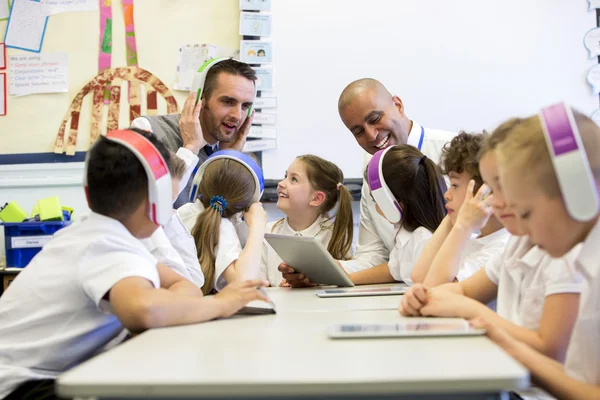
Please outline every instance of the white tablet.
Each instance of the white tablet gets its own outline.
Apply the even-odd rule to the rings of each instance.
[[[394,323],[374,324],[345,324],[335,325],[329,328],[328,337],[335,339],[356,338],[382,338],[405,337],[429,337],[452,336],[473,336],[485,334],[485,330],[472,328],[466,320],[446,321],[426,321],[420,320],[410,321],[411,320]]]
[[[354,285],[348,276],[338,263],[333,258],[322,244],[316,238],[289,235],[265,234],[265,239],[275,251],[288,265],[292,266],[295,270],[309,278],[311,282],[321,284],[335,285],[345,287],[352,287]]]
[[[361,287],[332,289],[318,290],[316,293],[317,296],[322,298],[343,297],[351,297],[374,296],[404,295],[408,290],[409,286],[404,284],[401,286],[374,288],[359,288]]]

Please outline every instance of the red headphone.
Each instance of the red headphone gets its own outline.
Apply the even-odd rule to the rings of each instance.
[[[166,162],[158,150],[151,142],[141,135],[133,131],[127,130],[114,130],[109,132],[104,136],[106,139],[124,146],[130,150],[138,159],[144,167],[148,180],[148,195],[150,205],[149,218],[155,223],[159,225],[164,225],[168,222],[172,215],[172,194],[171,177]],[[88,162],[86,158],[84,174],[84,186],[89,205],[89,198],[87,180],[87,174]]]

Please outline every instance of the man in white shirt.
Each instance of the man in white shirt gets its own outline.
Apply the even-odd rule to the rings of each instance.
[[[166,146],[169,150],[174,152],[186,162],[187,169],[182,179],[179,196],[173,205],[176,209],[187,202],[194,168],[204,162],[208,156],[219,149],[229,148],[241,151],[245,143],[253,118],[253,111],[248,117],[248,111],[252,106],[255,96],[256,73],[249,65],[233,59],[216,62],[208,71],[201,99],[196,105],[196,93],[190,93],[180,114],[172,114],[157,116],[148,116],[136,118],[132,123],[131,127],[153,132]]]
[[[379,150],[395,145],[408,144],[418,148],[429,158],[438,163],[443,146],[454,137],[455,133],[426,128],[411,120],[406,116],[402,100],[397,96],[392,96],[382,83],[374,79],[366,78],[351,82],[343,91],[339,98],[338,109],[341,119],[353,135],[358,143],[368,154],[368,159]],[[377,213],[374,201],[369,193],[368,183],[363,180],[360,209],[360,224],[357,250],[352,260],[339,261],[348,273],[364,270],[387,262],[394,245],[394,226]],[[291,267],[282,264],[281,270],[285,279],[295,287],[308,283],[306,279],[298,279],[299,275],[294,273]]]

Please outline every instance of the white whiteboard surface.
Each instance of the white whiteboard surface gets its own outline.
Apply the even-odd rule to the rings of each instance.
[[[472,130],[491,129],[508,117],[534,113],[542,106],[562,99],[589,115],[598,107],[598,98],[591,95],[591,89],[585,79],[588,70],[598,59],[589,59],[583,41],[584,34],[595,25],[595,13],[588,10],[588,1],[546,0],[429,0],[305,0],[301,2],[280,0],[272,2],[274,63],[274,93],[278,97],[277,120],[278,145],[276,150],[262,153],[266,178],[279,179],[295,156],[312,152],[337,163],[348,178],[362,177],[363,152],[341,122],[337,110],[337,100],[343,88],[354,79],[371,76],[383,82],[392,93],[403,99],[408,117],[428,127],[449,130]]]

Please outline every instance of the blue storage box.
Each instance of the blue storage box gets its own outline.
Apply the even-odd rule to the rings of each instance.
[[[33,222],[11,223],[3,223],[4,228],[6,259],[6,267],[24,268],[41,249],[44,244],[48,242],[54,233],[64,227],[69,225],[72,221],[53,221],[51,222]]]

